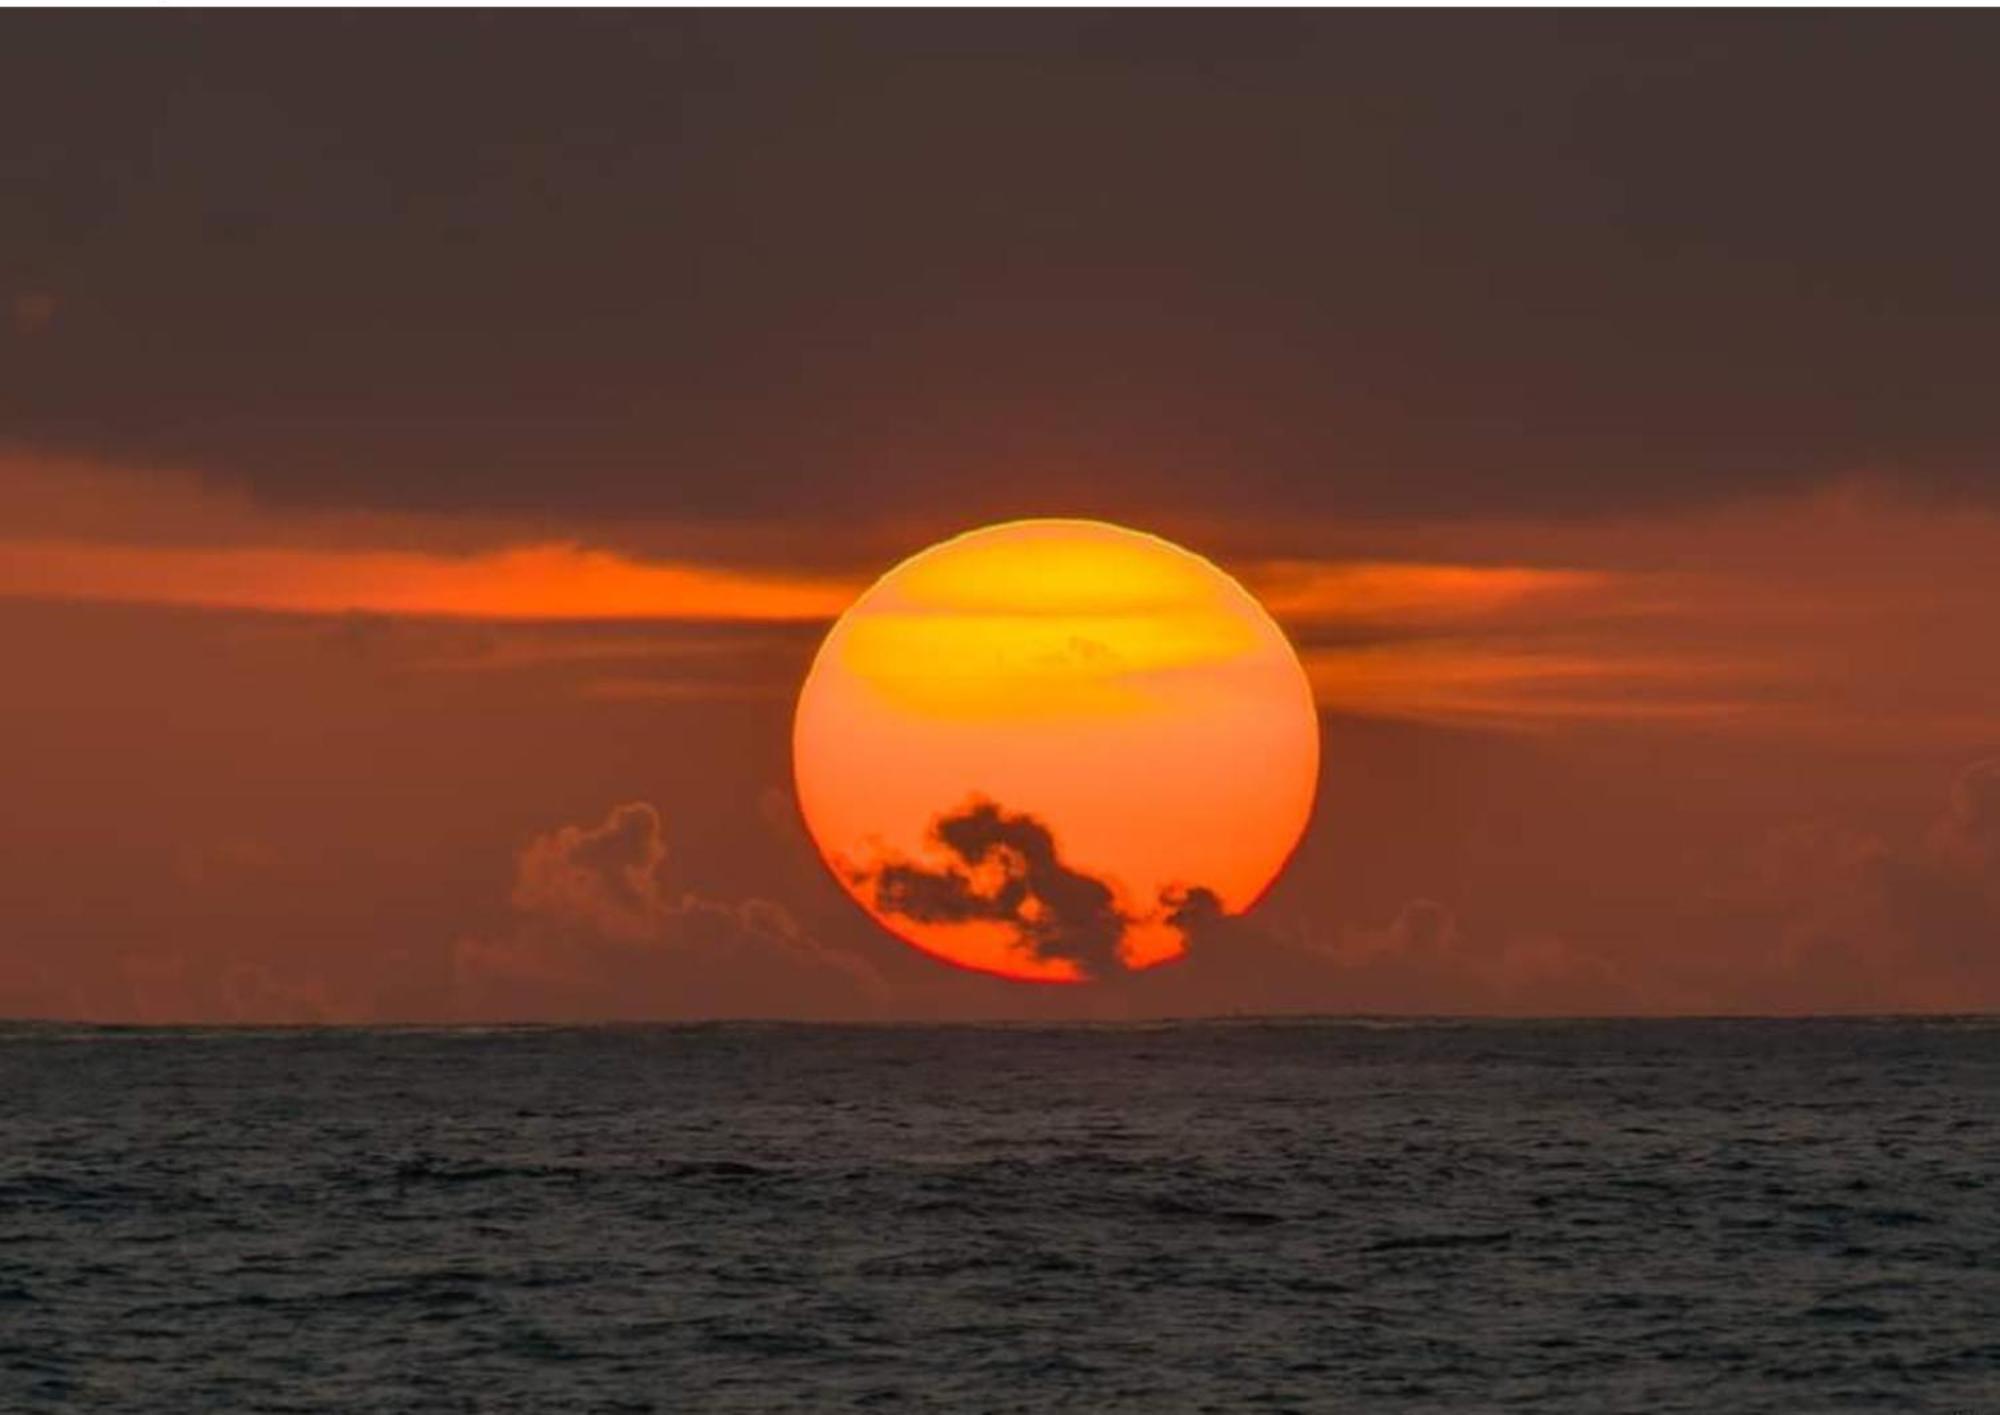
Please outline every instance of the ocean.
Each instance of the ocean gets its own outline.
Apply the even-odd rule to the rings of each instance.
[[[746,1025],[515,1029],[133,1030],[0,1025],[0,1408],[150,1411],[1434,1411],[1665,1412],[2000,1411],[2000,1021],[1943,1020],[1580,1022],[1216,1021],[1123,1026],[853,1027]]]

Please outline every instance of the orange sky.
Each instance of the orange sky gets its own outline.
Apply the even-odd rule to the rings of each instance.
[[[2000,518],[1966,509],[1928,510],[1866,482],[1680,515],[1562,522],[1488,521],[1329,524],[1320,537],[1332,552],[1317,560],[1295,554],[1296,525],[1264,533],[1286,553],[1257,555],[1258,528],[1231,523],[1180,536],[1216,552],[1293,634],[1322,707],[1335,711],[1504,728],[1670,719],[1706,730],[1804,730],[1837,736],[1978,734],[1995,710],[1983,677],[1957,663],[1948,643],[1981,620],[1994,577],[1984,567],[2000,535]],[[815,559],[813,570],[789,568],[790,538],[662,523],[564,526],[502,518],[277,511],[182,477],[17,456],[0,458],[0,598],[528,624],[536,621],[827,623],[911,543],[864,562]],[[606,666],[591,691],[638,696],[695,689],[615,669],[622,652],[601,642],[583,654]],[[1912,655],[1938,670],[1930,688],[1911,695]],[[578,648],[516,642],[505,652],[578,655]]]
[[[937,969],[885,937],[834,888],[803,838],[788,791],[791,699],[827,617],[882,566],[791,554],[782,529],[286,510],[147,471],[15,461],[1,482],[0,629],[10,688],[0,706],[0,776],[11,805],[0,835],[0,1013],[143,1020],[764,1014],[826,1016],[1132,1015],[1210,1010],[1776,1011],[2000,1006],[2000,830],[1986,759],[2000,754],[2000,666],[1980,652],[2000,590],[2000,517],[1862,486],[1644,517],[1424,520],[1173,528],[1261,593],[1301,651],[1321,712],[1325,757],[1319,814],[1290,871],[1250,919],[1227,922],[1183,964],[1064,1001]]]

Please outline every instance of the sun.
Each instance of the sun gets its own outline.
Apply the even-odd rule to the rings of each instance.
[[[1240,584],[1209,561],[1164,539],[1100,521],[1052,519],[1010,522],[968,532],[919,553],[884,575],[837,620],[821,646],[800,693],[793,730],[798,803],[816,845],[845,890],[891,933],[944,961],[1017,979],[1065,983],[1108,978],[1179,958],[1200,921],[1248,908],[1280,873],[1312,816],[1320,753],[1317,715],[1302,664],[1276,623]]]

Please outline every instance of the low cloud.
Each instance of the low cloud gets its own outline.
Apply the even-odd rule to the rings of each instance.
[[[1827,828],[1791,833],[1780,851],[1784,867],[1767,873],[1764,900],[1775,903],[1781,921],[1778,960],[1784,971],[1778,990],[1792,997],[1822,997],[1820,1005],[1863,1010],[1956,1010],[2000,1004],[2000,759],[1986,759],[1967,766],[1951,784],[1941,811],[1917,842],[1901,848],[1873,833]]]
[[[1430,898],[1409,900],[1385,927],[1348,931],[1331,952],[1337,978],[1357,1008],[1364,1011],[1582,1015],[1626,1013],[1654,1005],[1611,954],[1544,931],[1483,936],[1466,926],[1453,908]]]
[[[1768,832],[1736,876],[1706,890],[1690,880],[1684,903],[1583,928],[1564,921],[1577,911],[1557,893],[1548,900],[1551,929],[1481,932],[1433,900],[1414,900],[1381,928],[1351,930],[1316,952],[1325,968],[1313,993],[1338,1010],[1522,1013],[1836,1013],[1973,1011],[2000,1005],[2000,759],[1982,759],[1958,773],[1929,824],[1900,837],[1823,818],[1794,821]]]
[[[1149,1001],[1154,1010],[1194,1014],[1219,1010],[1264,1014],[1593,1014],[1643,1010],[1644,1005],[1619,970],[1604,959],[1554,936],[1498,934],[1488,937],[1467,928],[1452,907],[1421,896],[1404,903],[1385,923],[1326,934],[1314,929],[1276,926],[1202,910],[1188,921],[1194,942],[1186,965],[1162,970],[1161,984]]]
[[[1051,829],[1032,815],[1010,812],[991,801],[975,799],[962,809],[937,818],[930,837],[950,859],[938,867],[895,859],[856,873],[856,882],[870,889],[879,911],[925,925],[994,922],[1011,926],[1022,954],[1039,962],[1067,961],[1086,979],[1105,980],[1130,971],[1122,950],[1129,929],[1142,919],[1123,908],[1114,885],[1064,862]],[[1167,891],[1158,902],[1168,921],[1191,939],[1196,926],[1221,915],[1219,902],[1212,892],[1200,887]]]
[[[483,1018],[741,1016],[847,1017],[868,1015],[874,1006],[875,977],[863,963],[811,939],[786,907],[766,899],[720,900],[668,890],[666,830],[658,808],[644,801],[616,805],[595,825],[564,825],[532,840],[519,854],[510,899],[515,921],[512,930],[460,939],[453,958],[462,1014]]]
[[[529,843],[519,858],[512,898],[514,908],[527,916],[582,926],[613,939],[636,941],[652,937],[674,910],[662,895],[659,871],[666,857],[660,814],[651,803],[637,802],[614,807],[602,822],[594,826],[566,825]]]

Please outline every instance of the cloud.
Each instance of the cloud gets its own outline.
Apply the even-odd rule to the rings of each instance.
[[[1247,575],[1267,609],[1290,623],[1305,624],[1318,620],[1390,623],[1450,622],[1494,616],[1529,606],[1586,596],[1613,586],[1617,577],[1610,572],[1524,565],[1452,564],[1400,561],[1277,560],[1257,562]]]
[[[1930,821],[1902,838],[1825,819],[1796,820],[1771,830],[1742,857],[1736,876],[1688,879],[1618,904],[1622,887],[1597,876],[1586,844],[1578,841],[1572,884],[1511,901],[1486,897],[1473,920],[1433,896],[1411,897],[1380,923],[1327,929],[1220,916],[1194,891],[1174,919],[1192,935],[1187,962],[1159,969],[1145,1000],[1149,1010],[1493,1015],[1772,1014],[1977,1011],[2000,1006],[2000,759],[1979,759],[1958,773]]]
[[[1767,725],[1768,699],[1758,696],[1774,673],[1773,665],[1704,660],[1698,651],[1635,653],[1596,643],[1565,644],[1525,635],[1482,639],[1466,637],[1307,650],[1303,658],[1319,705],[1339,712],[1406,719],[1450,726],[1526,731],[1611,724],[1708,728]]]
[[[1629,929],[1591,927],[1570,935],[1574,912],[1558,892],[1548,898],[1549,925],[1516,920],[1469,927],[1458,911],[1433,896],[1410,897],[1381,924],[1327,926],[1231,914],[1212,890],[1198,885],[1165,889],[1149,914],[1131,908],[1111,885],[1064,862],[1052,831],[1032,816],[1011,813],[991,801],[975,801],[937,821],[932,837],[949,859],[937,865],[895,860],[856,874],[880,912],[922,924],[996,922],[1010,926],[1025,957],[1071,960],[1092,981],[1115,980],[1130,1015],[1253,1013],[1583,1015],[1740,1010],[1756,989],[1730,990],[1752,971],[1741,962],[1733,975],[1706,979],[1679,954],[1649,942],[1660,920],[1634,919]],[[1136,922],[1160,922],[1182,933],[1187,951],[1161,966],[1134,971],[1124,963],[1121,945]]]
[[[1435,899],[1413,898],[1385,926],[1344,930],[1330,943],[1238,933],[1237,958],[1283,951],[1317,966],[1294,969],[1294,996],[1333,1010],[1522,1014],[1922,1012],[1978,1010],[2000,1005],[2000,759],[1981,759],[1958,773],[1930,824],[1903,839],[1825,819],[1797,820],[1768,831],[1734,880],[1705,891],[1696,880],[1644,907],[1601,909],[1586,923],[1583,909],[1596,886],[1585,869],[1573,897],[1555,888],[1533,906],[1548,925],[1476,928]]]
[[[2000,670],[1961,651],[1983,633],[2000,584],[2000,513],[1919,503],[1877,483],[1848,480],[1813,492],[1671,514],[1564,521],[1474,518],[1333,523],[1315,516],[1226,527],[1185,524],[1189,544],[1231,539],[1225,560],[1260,596],[1299,646],[1318,705],[1331,713],[1485,730],[1642,731],[1690,737],[1808,735],[1839,743],[1975,745],[2000,735]],[[0,450],[0,597],[273,612],[507,634],[501,649],[439,666],[504,668],[567,662],[579,692],[603,701],[756,700],[793,692],[799,646],[738,652],[749,639],[809,638],[852,601],[873,571],[957,525],[881,523],[803,545],[776,523],[736,524],[283,507],[184,474]],[[705,666],[683,648],[658,672],[631,637],[672,631],[740,642]]]
[[[939,817],[930,835],[958,861],[935,870],[904,861],[881,864],[870,877],[876,907],[885,913],[928,924],[994,921],[1012,925],[1021,948],[1038,961],[1072,961],[1086,978],[1100,979],[1126,970],[1118,949],[1129,921],[1117,907],[1115,891],[1102,880],[1069,867],[1060,859],[1051,830],[1030,815],[1007,813],[991,801],[974,801],[961,811]]]
[[[2000,665],[1962,652],[1986,635],[2000,577],[2000,516],[1985,508],[1925,503],[1884,482],[1851,478],[1792,496],[1752,499],[1674,514],[1559,521],[1482,519],[1263,530],[1262,537],[1319,537],[1316,559],[1244,556],[1245,576],[1276,608],[1301,649],[1320,706],[1343,714],[1485,729],[1640,730],[1689,736],[1809,737],[1835,744],[1976,746],[2000,735]]]
[[[2000,761],[1979,760],[1960,771],[1928,826],[1900,840],[1882,831],[1822,817],[1793,821],[1767,832],[1736,875],[1697,895],[1688,908],[1668,921],[1676,947],[1657,964],[1721,1009],[1781,1012],[1952,1012],[2000,1007],[2000,814]]]
[[[427,676],[445,679],[512,679],[480,690],[492,692],[550,687],[592,702],[767,703],[791,698],[822,630],[818,624],[734,624],[657,622],[597,625],[555,622],[514,623],[402,618],[364,612],[316,618],[258,616],[232,623],[232,637],[310,643],[399,682]]]
[[[47,25],[3,56],[14,111],[7,171],[32,194],[10,213],[10,267],[104,273],[91,332],[106,345],[135,323],[148,336],[9,388],[9,421],[48,436],[178,450],[253,474],[265,493],[552,504],[622,513],[665,503],[719,515],[782,514],[806,538],[851,515],[1005,513],[1048,500],[1371,512],[1412,505],[1646,506],[1793,481],[1870,449],[1984,493],[1996,444],[1981,356],[1995,220],[1977,172],[1995,113],[1978,22],[1860,15],[1745,30],[1708,15],[1647,17],[1581,44],[1568,28],[1455,16],[1457,43],[1484,63],[1442,65],[1423,15],[1199,16],[1183,29],[1029,13],[954,21],[934,38],[903,16],[802,16],[781,31],[738,17],[523,29],[492,35],[440,118],[432,77],[464,41],[449,25],[401,31],[408,64],[383,64],[371,27],[305,16],[272,38],[134,19],[128,67],[112,94],[66,82],[98,59],[92,27]],[[378,251],[364,279],[261,283],[354,259]],[[467,133],[561,133],[530,145],[494,141],[466,171]],[[184,74],[244,76],[156,111]],[[231,390],[228,417],[183,416],[194,391]],[[142,131],[148,181],[121,180]],[[654,110],[628,98],[655,88],[678,97]],[[742,233],[812,231],[777,247]],[[444,233],[479,231],[480,260]],[[320,77],[367,70],[366,91]],[[1356,199],[1393,179],[1395,200]]]
[[[1196,890],[1174,920],[1191,933],[1188,957],[1143,979],[1145,1008],[1152,1013],[1342,1014],[1583,1015],[1680,1010],[1642,992],[1608,948],[1584,946],[1546,932],[1471,931],[1453,908],[1431,897],[1409,898],[1384,924],[1327,930],[1220,913]]]
[[[1625,963],[1603,942],[1582,943],[1548,931],[1497,931],[1485,936],[1467,928],[1455,910],[1432,898],[1408,900],[1385,928],[1350,930],[1332,952],[1340,984],[1358,1007],[1370,1011],[1484,1013],[1499,1015],[1587,1015],[1675,1009],[1670,993],[1636,986]]]
[[[1220,927],[1232,917],[1224,907],[1218,895],[1206,886],[1171,888],[1162,895],[1162,903],[1167,909],[1166,922],[1179,929],[1192,940],[1198,934]]]
[[[990,800],[975,799],[959,810],[938,817],[930,837],[950,858],[939,868],[903,860],[890,860],[853,873],[857,884],[870,888],[877,910],[921,924],[1000,923],[1012,927],[1019,950],[1039,962],[1071,962],[1083,978],[1102,981],[1130,972],[1123,948],[1130,928],[1148,917],[1128,912],[1112,883],[1074,868],[1062,859],[1052,829],[1031,814],[1009,812]],[[1157,910],[1187,937],[1222,916],[1218,898],[1204,887],[1175,887],[1162,893]]]
[[[391,549],[321,549],[267,546],[228,547],[146,546],[85,541],[0,540],[0,595],[40,599],[153,604],[311,614],[367,613],[512,621],[579,620],[641,620],[789,621],[829,619],[847,605],[855,588],[845,582],[776,573],[762,574],[699,565],[651,563],[568,541],[515,545],[463,555]]]
[[[775,624],[823,621],[840,612],[866,582],[857,574],[801,568],[796,556],[755,536],[678,523],[556,524],[535,517],[272,507],[184,473],[57,458],[0,448],[0,597],[323,615],[366,613],[391,616],[536,623],[702,621]]]
[[[687,1016],[853,1017],[870,1013],[876,979],[860,960],[818,944],[783,905],[762,898],[726,901],[669,891],[664,874],[668,856],[663,819],[654,804],[638,801],[615,806],[595,825],[563,825],[530,841],[518,855],[510,902],[515,918],[511,930],[460,939],[453,955],[462,1014],[484,1018],[637,1018]]]
[[[662,896],[659,870],[666,857],[660,814],[651,803],[638,802],[615,806],[601,823],[590,827],[566,825],[531,842],[520,855],[512,897],[513,906],[524,914],[563,923],[577,923],[616,940],[642,940],[652,936],[673,910]]]

